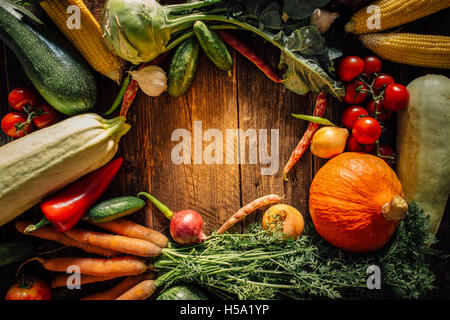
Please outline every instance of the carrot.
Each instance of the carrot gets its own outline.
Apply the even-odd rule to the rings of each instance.
[[[135,255],[143,257],[152,257],[159,256],[162,250],[159,246],[147,241],[119,235],[115,235],[76,228],[73,228],[65,232],[66,235],[79,242],[88,244],[132,255]]]
[[[155,277],[155,273],[145,273],[138,275],[134,276],[126,277],[120,282],[109,290],[91,295],[81,299],[82,300],[115,300],[123,294],[131,289],[138,284],[144,281],[150,281],[154,282]]]
[[[80,281],[81,279],[81,285],[100,282],[108,281],[109,280],[119,278],[115,276],[98,276],[82,275]],[[72,274],[63,274],[61,275],[56,277],[52,279],[51,283],[50,283],[52,288],[55,288],[67,286],[67,281],[71,275]]]
[[[154,280],[146,280],[139,283],[127,291],[117,298],[115,299],[118,300],[145,300],[149,298],[155,291],[156,289]]]
[[[315,132],[316,132],[320,125],[312,122],[310,122],[306,131],[296,148],[293,152],[283,171],[284,179],[287,180],[287,174],[290,170],[301,157],[307,149],[311,142],[313,136]],[[323,89],[319,94],[316,99],[316,103],[313,115],[314,116],[322,117],[325,112],[327,100],[326,98],[326,94]]]
[[[33,259],[39,261],[46,270],[57,272],[66,272],[69,267],[75,266],[79,267],[81,274],[96,276],[116,276],[114,277],[137,275],[153,269],[153,265],[147,263],[144,259],[131,256],[122,256],[109,259],[76,257],[64,257],[48,259],[38,258]]]
[[[271,66],[270,66],[260,57],[258,55],[255,51],[242,41],[231,33],[227,31],[222,30],[218,30],[217,33],[224,41],[226,43],[237,51],[253,63],[257,67],[270,79],[276,83],[282,83],[282,79]]]
[[[101,228],[116,234],[129,237],[148,241],[153,243],[157,245],[162,248],[167,247],[169,241],[167,237],[161,233],[141,225],[130,220],[124,219],[119,219],[113,221],[95,224],[97,226]]]
[[[219,228],[218,232],[219,234],[223,233],[229,229],[241,220],[251,213],[266,205],[273,204],[278,202],[282,200],[282,197],[274,194],[271,194],[266,196],[256,199],[240,209],[234,214]]]
[[[31,233],[27,233],[23,230],[31,223],[25,221],[15,223],[16,229],[23,234],[37,237],[43,239],[58,242],[66,246],[71,247],[76,247],[81,249],[88,253],[100,255],[107,257],[111,257],[116,256],[118,252],[111,250],[98,247],[93,245],[87,244],[82,243],[73,239],[69,237],[63,233],[56,231],[51,225],[44,226],[38,229]]]

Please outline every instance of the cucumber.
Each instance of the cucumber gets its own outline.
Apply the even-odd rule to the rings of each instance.
[[[200,48],[198,41],[194,38],[189,38],[180,44],[175,52],[170,65],[168,75],[168,93],[173,97],[180,97],[190,88],[195,74]]]
[[[133,213],[139,210],[145,206],[146,202],[138,197],[128,196],[123,196],[103,201],[97,204],[88,211],[88,219],[92,222],[97,223],[101,223],[110,221],[115,220]]]
[[[0,267],[15,263],[24,261],[32,257],[36,254],[37,250],[37,246],[33,242],[20,240],[7,241],[9,242],[0,243]]]
[[[233,67],[233,61],[225,43],[223,41],[215,32],[209,29],[206,24],[201,21],[197,21],[194,25],[193,29],[196,36],[202,48],[205,53],[214,64],[221,70],[226,71],[230,71]]]
[[[156,300],[210,300],[207,294],[206,294],[201,290],[195,286],[189,285],[176,285],[164,291],[158,296]]]
[[[23,8],[4,0],[0,0],[0,38],[16,56],[20,62],[26,75],[46,101],[57,110],[66,115],[73,115],[84,112],[92,108],[96,103],[98,95],[97,83],[91,71],[79,53],[61,36],[52,30]]]

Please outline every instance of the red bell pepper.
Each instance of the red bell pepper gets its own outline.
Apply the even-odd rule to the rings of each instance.
[[[65,232],[74,226],[99,199],[109,186],[123,163],[123,158],[119,158],[110,162],[104,166],[92,172],[60,190],[43,200],[40,205],[41,209],[45,216],[53,225],[55,229],[61,232]]]

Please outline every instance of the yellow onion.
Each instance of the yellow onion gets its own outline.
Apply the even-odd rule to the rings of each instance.
[[[326,126],[319,129],[314,135],[311,142],[311,152],[316,156],[325,159],[329,159],[340,154],[344,151],[349,133],[347,129],[329,126]]]
[[[263,216],[262,225],[264,229],[272,229],[276,230],[281,226],[281,231],[285,240],[291,238],[295,240],[302,235],[304,228],[304,220],[302,214],[298,210],[291,206],[284,204],[277,204],[267,209]]]
[[[154,97],[158,96],[167,90],[167,77],[165,71],[161,67],[154,65],[149,65],[137,71],[130,71],[132,78],[138,82],[140,88],[146,95]]]

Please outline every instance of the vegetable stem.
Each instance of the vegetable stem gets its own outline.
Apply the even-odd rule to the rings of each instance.
[[[103,114],[105,116],[112,114],[121,104],[123,100],[125,93],[131,80],[131,75],[129,74],[125,77],[122,83],[122,85],[118,94],[110,109]]]
[[[50,221],[44,216],[39,222],[33,225],[30,225],[25,228],[24,232],[27,233],[31,233],[48,224],[50,224]]]
[[[164,8],[166,9],[168,14],[175,12],[190,10],[199,8],[215,4],[220,2],[223,0],[205,0],[203,1],[196,1],[185,3],[177,4],[167,5],[166,4]]]
[[[137,197],[143,196],[150,200],[166,217],[167,219],[171,220],[173,216],[173,212],[166,206],[163,204],[157,199],[151,195],[145,192],[141,192],[137,194]]]

